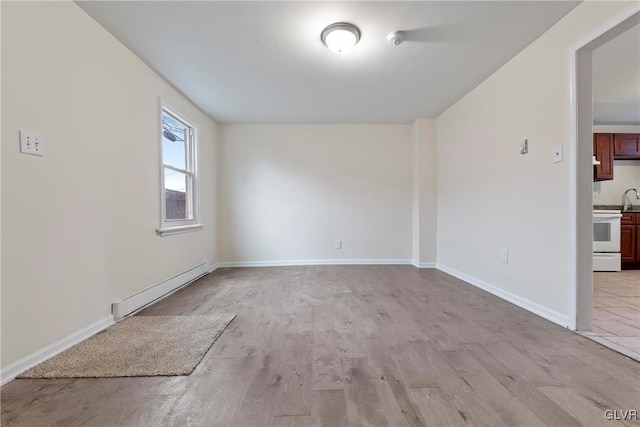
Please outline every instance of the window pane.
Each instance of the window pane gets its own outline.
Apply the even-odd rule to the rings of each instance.
[[[186,170],[186,142],[188,139],[188,129],[184,124],[165,113],[163,113],[162,118],[163,135],[162,140],[163,144],[163,163],[178,168]]]
[[[166,220],[187,219],[191,219],[190,198],[189,192],[190,182],[188,175],[165,168],[165,193],[164,191]]]

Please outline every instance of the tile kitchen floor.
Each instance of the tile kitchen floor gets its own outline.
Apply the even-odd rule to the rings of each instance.
[[[587,337],[619,352],[640,361],[640,270],[627,270],[619,272],[594,272],[594,279],[593,316],[593,331],[582,333]]]

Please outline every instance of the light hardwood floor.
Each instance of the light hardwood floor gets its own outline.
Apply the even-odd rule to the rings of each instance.
[[[626,355],[640,361],[640,270],[627,270],[619,272],[594,272],[593,325],[593,331],[584,334],[592,339]]]
[[[640,409],[640,364],[577,334],[549,322],[441,272],[407,266],[318,266],[281,268],[221,269],[147,309],[140,315],[234,312],[238,315],[190,377],[51,380],[16,380],[1,389],[3,426],[183,426],[398,426],[515,426],[638,425],[630,421],[606,421],[605,410]]]

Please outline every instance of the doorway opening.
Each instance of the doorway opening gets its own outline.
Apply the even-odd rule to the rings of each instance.
[[[576,331],[613,349],[640,360],[640,270],[617,271],[628,248],[619,246],[627,243],[627,235],[622,240],[620,224],[628,217],[623,213],[622,191],[617,186],[640,186],[640,160],[615,160],[614,148],[620,135],[640,134],[640,48],[636,47],[640,42],[640,11],[635,7],[614,22],[601,29],[571,51],[571,73],[573,80],[572,116],[575,134],[572,140],[575,187],[575,234],[576,286],[575,299],[570,307],[573,311]],[[630,80],[625,82],[621,75],[631,69]],[[619,170],[619,179],[614,186],[615,170]],[[602,148],[610,147],[612,151],[603,154]],[[602,61],[606,61],[611,68],[603,68]],[[610,59],[615,57],[622,58],[616,62]],[[634,178],[637,166],[639,178]],[[594,269],[609,271],[594,273]],[[620,84],[627,84],[626,90]],[[624,49],[629,53],[625,58]]]

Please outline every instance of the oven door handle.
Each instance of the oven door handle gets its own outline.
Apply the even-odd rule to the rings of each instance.
[[[615,220],[620,218],[623,216],[620,214],[610,214],[612,215],[600,216],[594,216],[593,218],[593,222],[606,222],[611,220]]]

